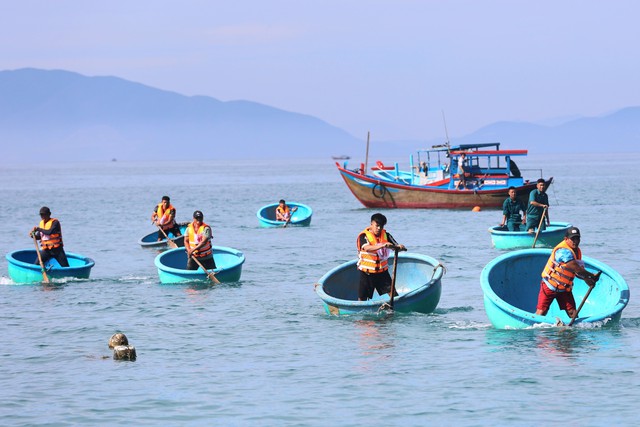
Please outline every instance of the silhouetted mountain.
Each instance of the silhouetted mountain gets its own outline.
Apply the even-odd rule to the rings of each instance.
[[[44,152],[48,160],[104,160],[113,158],[133,160],[302,157],[326,157],[342,153],[364,157],[365,142],[340,129],[312,116],[290,112],[248,101],[223,102],[212,97],[186,96],[113,77],[88,77],[72,72],[57,70],[20,69],[11,71],[0,71],[0,138],[3,148],[0,162],[22,162]],[[519,122],[496,122],[468,135],[450,138],[452,144],[500,142],[503,148],[524,148],[532,152],[620,152],[637,151],[640,141],[640,107],[629,107],[605,116],[558,121],[556,126]],[[372,135],[372,157],[405,156],[417,149],[443,143],[444,139],[405,141],[379,141]]]
[[[192,159],[294,157],[329,157],[361,142],[343,130],[311,116],[288,112],[261,104],[245,101],[223,102],[210,97],[200,96],[190,97],[153,88],[114,77],[88,77],[66,71],[54,70],[21,69],[0,72],[0,137],[4,145],[3,161],[19,161],[32,157],[34,153],[44,153],[52,160],[150,159]]]

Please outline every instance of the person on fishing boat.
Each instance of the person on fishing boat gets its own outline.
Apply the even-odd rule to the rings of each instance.
[[[285,200],[281,199],[279,202],[279,204],[276,208],[276,220],[279,221],[288,221],[291,216],[291,212],[290,208],[286,205]]]
[[[525,226],[526,220],[526,209],[523,202],[517,199],[515,187],[511,186],[508,190],[509,197],[503,202],[503,218],[500,226],[504,228],[505,222],[509,231],[520,231],[520,226]]]
[[[163,196],[161,201],[155,208],[151,216],[152,222],[163,230],[165,234],[172,233],[174,238],[182,235],[178,225],[175,220],[176,210],[170,202],[170,198],[167,196]],[[158,241],[165,239],[164,234],[160,231],[158,231]]]
[[[542,277],[536,310],[536,315],[546,315],[553,300],[557,300],[559,307],[567,313],[572,318],[576,311],[576,306],[572,291],[574,277],[582,278],[588,286],[593,287],[599,278],[585,269],[580,248],[580,230],[576,227],[571,227],[567,231],[563,240],[553,250],[542,272]]]
[[[184,243],[188,258],[187,263],[187,270],[197,270],[199,267],[193,258],[195,257],[207,270],[215,269],[216,265],[213,256],[211,241],[212,237],[212,231],[209,225],[203,222],[203,213],[197,209],[193,214],[193,221],[188,224],[185,234]]]
[[[466,154],[462,152],[458,158],[458,172],[459,180],[456,189],[460,189],[460,187],[465,190],[466,186],[466,179],[465,175],[466,169],[465,171]]]
[[[60,222],[55,218],[51,218],[51,211],[47,206],[42,206],[39,212],[41,219],[39,225],[33,228],[30,233],[30,237],[40,240],[41,256],[43,264],[53,258],[57,260],[61,267],[69,267],[68,260],[63,245],[62,234]],[[37,264],[40,262],[36,259],[34,263]]]
[[[531,191],[529,197],[529,201],[526,213],[526,230],[529,232],[534,232],[539,226],[541,231],[545,230],[550,223],[548,207],[549,207],[548,196],[545,190],[545,180],[541,178],[537,180],[536,189]],[[541,220],[544,211],[546,220],[542,221]]]
[[[393,237],[384,229],[387,221],[386,217],[380,213],[376,213],[371,216],[371,225],[358,234],[357,241],[358,258],[357,267],[359,271],[359,282],[358,301],[365,301],[371,299],[375,288],[380,296],[387,293],[391,296],[391,277],[388,271],[388,259],[392,249],[396,248],[401,251],[407,250],[404,246],[397,243]]]

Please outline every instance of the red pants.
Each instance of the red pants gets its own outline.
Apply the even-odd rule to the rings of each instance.
[[[537,310],[541,310],[544,314],[547,312],[553,300],[556,299],[560,308],[568,312],[570,310],[576,310],[576,304],[572,292],[557,292],[552,290],[546,285],[544,281],[541,281],[541,288],[538,297]]]

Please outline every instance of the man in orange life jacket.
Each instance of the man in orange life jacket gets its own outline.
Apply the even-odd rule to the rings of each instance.
[[[182,236],[179,227],[175,221],[176,210],[170,203],[170,198],[167,196],[163,196],[161,202],[157,205],[152,214],[152,222],[162,229],[167,234],[172,233],[174,237]],[[161,231],[158,231],[158,241],[165,239],[165,237]]]
[[[203,213],[200,211],[195,211],[193,215],[193,221],[187,227],[184,239],[184,243],[188,258],[187,265],[187,270],[196,270],[200,267],[193,259],[194,256],[207,270],[215,269],[216,267],[212,252],[212,244],[211,246],[212,232],[210,226],[203,222]]]
[[[62,267],[68,267],[69,265],[63,246],[61,226],[58,220],[51,217],[51,210],[44,205],[39,212],[41,220],[38,226],[34,227],[30,233],[30,236],[40,240],[41,254],[42,262],[45,263],[52,258],[55,258]],[[39,263],[37,258],[35,264]]]
[[[584,280],[590,287],[595,286],[597,277],[585,269],[579,245],[580,241],[580,232],[578,228],[572,227],[567,230],[564,240],[554,248],[542,273],[542,280],[538,300],[536,314],[541,315],[546,315],[552,301],[556,299],[560,308],[566,311],[570,318],[574,316],[576,309],[576,304],[572,293],[573,281],[576,276]]]
[[[372,214],[370,226],[364,230],[358,235],[357,242],[357,247],[359,255],[357,265],[359,272],[359,284],[358,301],[364,301],[372,298],[374,289],[381,295],[388,293],[391,297],[391,278],[388,271],[388,258],[390,254],[390,249],[396,247],[402,251],[407,250],[403,245],[399,245],[393,238],[384,228],[387,221],[386,217],[380,213]]]
[[[276,208],[276,220],[279,221],[286,221],[290,218],[291,214],[289,207],[286,205],[285,200],[281,199],[279,202],[279,206],[277,207]]]

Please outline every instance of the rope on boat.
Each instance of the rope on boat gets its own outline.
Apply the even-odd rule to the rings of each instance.
[[[430,280],[430,281],[433,280],[434,277],[438,268],[442,268],[443,272],[443,275],[446,274],[447,270],[445,266],[441,263],[438,263],[438,265],[434,267],[431,279]]]
[[[374,197],[379,198],[384,198],[384,195],[385,197],[387,191],[386,187],[379,182],[372,187],[372,193]],[[379,196],[376,192],[376,188],[380,187],[380,193]]]

